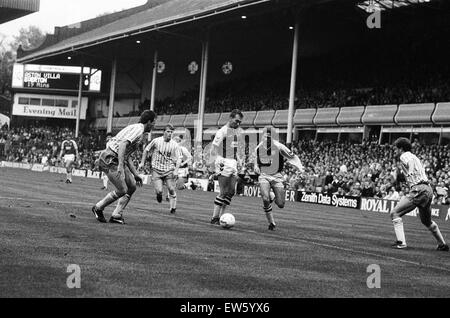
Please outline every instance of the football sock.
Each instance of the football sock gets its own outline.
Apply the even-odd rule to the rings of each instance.
[[[120,198],[114,211],[112,214],[113,217],[121,217],[124,209],[125,209],[129,202],[131,198],[131,195],[127,194]]]
[[[169,194],[170,209],[176,209],[177,203],[177,197],[176,193],[173,195],[171,195]]]
[[[394,229],[396,235],[397,241],[401,241],[404,244],[406,244],[406,240],[404,231],[403,222],[401,218],[395,218],[397,219],[393,219]]]
[[[220,216],[222,216],[225,212],[225,211],[231,204],[231,200],[233,199],[229,196],[225,196],[224,200],[223,198],[223,203],[224,203],[221,208],[220,211],[219,217]]]
[[[265,210],[266,217],[270,225],[270,223],[276,224],[275,223],[272,211],[273,209],[272,210],[272,205],[270,204],[266,207],[264,207],[264,212]]]
[[[224,200],[223,198],[224,205],[228,205],[227,206],[231,205],[232,198],[229,196],[225,196]]]
[[[445,244],[444,238],[443,237],[441,233],[437,224],[433,221],[430,227],[428,228],[434,237],[435,237],[439,244]]]
[[[70,181],[72,181],[72,173],[71,172],[67,172],[66,175],[66,179]]]
[[[225,204],[221,207],[220,211],[219,216],[222,216],[225,212],[228,206],[229,205],[225,205]]]
[[[103,178],[103,185],[106,189],[108,186],[108,179],[107,178]]]
[[[214,207],[213,218],[217,218],[220,217],[220,213],[221,209],[224,204],[224,203],[223,199],[219,196],[217,196],[214,203],[215,203]]]
[[[103,199],[96,204],[96,207],[100,210],[104,210],[104,208],[108,206],[114,202],[119,199],[119,198],[114,190],[113,192],[108,193]]]

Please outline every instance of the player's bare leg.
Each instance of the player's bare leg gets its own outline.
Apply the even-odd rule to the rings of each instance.
[[[214,203],[215,203],[214,207],[213,216],[211,220],[211,224],[215,224],[217,225],[219,224],[219,220],[225,205],[226,205],[226,198],[228,194],[229,188],[228,190],[229,182],[229,177],[221,176],[219,176],[218,179],[220,191],[219,195],[216,198]]]
[[[176,212],[177,202],[176,185],[174,178],[168,177],[166,180],[166,184],[168,189],[168,193],[170,205],[170,212],[173,214],[177,213]]]
[[[127,194],[128,188],[126,184],[125,178],[126,177],[118,173],[117,166],[113,166],[105,173],[110,181],[116,188],[116,190],[108,193],[103,199],[96,203],[94,207],[93,206],[93,211],[97,218],[100,222],[105,223],[106,221],[103,215],[103,211],[106,207],[110,205],[122,197]]]
[[[390,216],[392,220],[397,241],[392,247],[399,248],[405,248],[407,247],[402,217],[416,208],[415,204],[409,199],[407,197],[403,197],[394,209],[391,211]]]
[[[102,177],[103,185],[102,190],[107,190],[108,186],[108,178],[105,173],[102,173]]]
[[[130,201],[132,196],[136,190],[136,182],[134,177],[128,167],[125,167],[125,181],[127,189],[126,194],[124,195],[119,199],[116,207],[112,214],[110,221],[111,223],[115,223],[124,224],[123,213],[124,210]]]
[[[221,208],[219,217],[223,215],[228,207],[230,206],[236,190],[237,177],[233,176],[229,176],[231,177],[226,177],[225,184],[225,192],[224,203]]]
[[[274,185],[272,188],[274,192],[275,196],[275,203],[280,209],[284,209],[285,205],[285,195],[286,193],[283,185]]]
[[[155,178],[153,181],[153,185],[155,186],[156,200],[159,202],[157,203],[161,203],[163,199],[163,187],[164,183],[162,179],[158,178]]]
[[[425,207],[427,208],[419,208],[419,214],[422,224],[427,227],[427,228],[432,234],[435,238],[438,243],[438,250],[443,251],[448,251],[449,249],[438,226],[431,218],[431,210],[430,206]]]
[[[72,177],[73,165],[73,161],[68,161],[66,164],[66,183],[72,183]]]
[[[269,224],[269,230],[274,230],[276,225],[273,214],[272,210],[273,211],[271,195],[271,186],[269,182],[261,179],[260,184],[261,195],[263,202],[263,206],[265,214],[266,217]]]

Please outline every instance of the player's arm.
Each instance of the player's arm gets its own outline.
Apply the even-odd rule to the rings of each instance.
[[[74,146],[75,152],[75,162],[77,162],[80,157],[79,156],[78,146],[77,145],[75,141],[72,141]]]
[[[210,156],[208,164],[211,166],[214,166],[215,161],[218,155],[218,146],[217,146],[213,144],[211,146],[210,152]]]
[[[219,147],[222,143],[225,135],[222,130],[219,130],[216,134],[216,135],[211,145],[210,154],[210,159],[208,163],[208,164],[210,167],[214,167],[215,162],[219,153]]]
[[[184,147],[182,151],[182,156],[185,156],[187,159],[186,160],[181,162],[180,166],[189,165],[192,161],[193,157]]]
[[[130,145],[130,141],[126,140],[122,140],[124,141],[120,141],[119,145],[118,154],[118,172],[124,176],[125,166],[125,155],[127,147]]]
[[[146,159],[147,161],[148,154],[153,147],[154,145],[153,139],[145,148],[142,155],[140,165],[139,163],[138,170],[144,169],[143,168],[145,165]]]
[[[64,146],[65,142],[64,140],[61,144],[61,149],[58,159],[61,160],[63,156],[65,151]]]
[[[256,174],[260,174],[260,169],[258,163],[258,153],[259,149],[263,144],[263,142],[260,142],[257,146],[254,151],[254,170]]]
[[[281,154],[284,158],[286,158],[288,163],[295,167],[302,173],[304,172],[304,167],[301,162],[298,156],[293,153],[289,148],[282,144],[278,142],[274,141],[275,146],[278,148]]]
[[[136,169],[134,165],[134,163],[131,157],[132,156],[130,156],[127,161],[127,165],[134,177],[136,181],[136,183],[140,188],[142,185],[143,181],[139,173]]]
[[[176,147],[175,152],[175,156],[176,160],[174,174],[176,176],[178,176],[178,172],[180,165],[181,167],[182,159],[182,153],[180,148],[178,147]]]
[[[409,165],[408,161],[402,156],[400,156],[399,161],[400,162],[397,166],[396,180],[400,174],[407,175],[408,175],[412,174],[413,170],[413,165]]]

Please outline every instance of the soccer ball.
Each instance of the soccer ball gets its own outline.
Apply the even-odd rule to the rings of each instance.
[[[223,228],[228,229],[232,228],[234,226],[235,222],[235,217],[230,213],[224,213],[220,218],[220,224]]]

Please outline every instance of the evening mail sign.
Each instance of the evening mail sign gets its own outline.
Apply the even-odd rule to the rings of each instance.
[[[71,119],[77,120],[78,102],[78,98],[71,96],[43,95],[18,93],[14,95],[13,112],[11,113],[15,116],[37,117],[48,118]],[[81,106],[80,119],[85,121],[86,115],[88,103],[88,98],[82,98]]]

